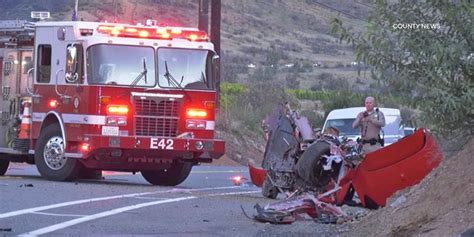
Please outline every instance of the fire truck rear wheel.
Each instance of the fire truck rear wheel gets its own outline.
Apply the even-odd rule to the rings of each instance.
[[[76,159],[64,157],[64,140],[59,126],[54,124],[48,126],[43,130],[42,130],[36,145],[35,152],[35,162],[38,170],[41,175],[49,180],[62,181],[67,181],[74,180],[77,176],[80,170],[81,166],[80,162]]]
[[[147,181],[153,185],[168,186],[174,186],[179,184],[183,182],[189,175],[191,171],[192,167],[192,163],[185,163],[177,162],[179,163],[174,163],[171,167],[165,170],[147,170],[141,171],[143,177]]]
[[[8,168],[9,164],[9,160],[6,160],[0,159],[0,176],[3,176],[6,172]]]

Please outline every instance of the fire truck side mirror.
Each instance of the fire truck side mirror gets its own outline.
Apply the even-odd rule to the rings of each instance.
[[[66,29],[64,27],[60,27],[57,32],[57,36],[58,40],[64,41],[66,37]]]
[[[31,96],[35,96],[34,92],[33,94],[32,86],[34,78],[33,75],[34,68],[35,67],[31,68],[27,71],[27,79],[26,86],[27,84],[26,89],[27,93]],[[31,85],[30,83],[31,81]]]
[[[220,59],[219,55],[216,54],[212,56],[212,68],[213,82],[215,87],[217,87],[219,85],[220,77]]]
[[[78,78],[77,67],[78,62],[77,55],[77,49],[75,44],[72,44],[67,47],[67,55],[66,78],[67,82],[72,83],[76,82]]]

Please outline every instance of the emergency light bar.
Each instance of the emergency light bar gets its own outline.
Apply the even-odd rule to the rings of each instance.
[[[207,34],[203,31],[195,30],[174,28],[154,27],[142,27],[122,26],[104,25],[100,25],[97,29],[97,33],[107,34],[112,36],[121,37],[141,38],[160,39],[186,39],[190,41],[206,41],[209,39]]]

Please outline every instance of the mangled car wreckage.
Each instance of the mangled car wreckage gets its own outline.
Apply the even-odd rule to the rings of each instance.
[[[256,204],[257,214],[253,218],[260,221],[276,223],[291,223],[299,213],[306,213],[311,217],[320,219],[325,217],[327,222],[335,222],[342,219],[351,219],[338,207],[344,204],[357,205],[372,209],[385,206],[387,198],[397,191],[413,185],[421,181],[430,171],[439,165],[442,159],[442,154],[434,138],[425,129],[418,129],[412,134],[389,146],[368,154],[363,154],[357,142],[346,138],[339,138],[336,131],[328,131],[315,135],[307,119],[291,109],[289,105],[285,104],[277,107],[262,123],[267,142],[261,169],[249,163],[249,172],[253,184],[262,188],[262,196],[275,199],[280,192],[286,194],[286,199],[267,205],[263,208]]]

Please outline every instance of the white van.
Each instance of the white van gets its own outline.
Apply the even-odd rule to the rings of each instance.
[[[334,110],[329,113],[323,126],[322,131],[330,127],[336,127],[340,132],[340,137],[346,137],[355,140],[360,137],[360,132],[359,128],[353,129],[352,126],[353,122],[358,114],[359,113],[366,110],[365,107],[350,107],[352,108],[338,109]],[[385,139],[385,147],[395,142],[400,139],[404,136],[404,131],[401,125],[401,117],[399,109],[389,108],[378,108],[383,113],[385,117],[386,125],[382,128],[380,136]]]

